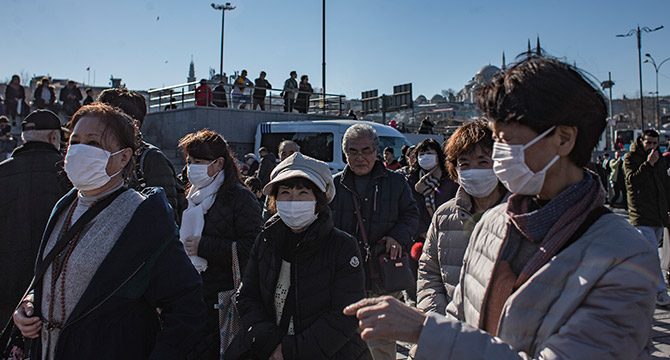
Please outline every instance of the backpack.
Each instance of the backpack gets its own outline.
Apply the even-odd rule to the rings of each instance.
[[[158,147],[145,142],[143,147],[135,165],[135,175],[138,187],[138,191],[143,191],[146,187],[146,181],[144,177],[144,172],[145,162],[147,155],[153,152],[158,152],[162,153]],[[171,162],[168,161],[172,170],[176,185],[177,203],[177,208],[174,210],[178,225],[180,222],[182,212],[187,208],[186,191],[186,186],[180,177],[176,176],[176,172]]]

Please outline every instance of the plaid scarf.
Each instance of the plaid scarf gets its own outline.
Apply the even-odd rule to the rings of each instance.
[[[415,190],[424,196],[425,206],[430,216],[432,217],[436,209],[435,202],[435,193],[440,186],[440,181],[442,174],[440,167],[437,166],[428,172],[420,168],[419,179],[415,185]]]
[[[562,249],[593,209],[600,207],[604,204],[605,194],[596,177],[590,172],[586,170],[583,180],[576,184],[573,184],[544,206],[536,210],[532,210],[534,198],[530,196],[512,195],[508,200],[508,207],[507,212],[513,225],[530,241],[540,244],[539,250],[532,256],[519,275],[515,284],[515,289],[520,286]]]

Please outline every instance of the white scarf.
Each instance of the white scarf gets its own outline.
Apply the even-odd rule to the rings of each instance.
[[[201,189],[197,189],[193,187],[190,188],[186,197],[188,202],[188,208],[183,212],[180,230],[180,241],[185,244],[186,238],[193,237],[201,238],[205,222],[204,217],[213,204],[215,200],[217,193],[225,178],[222,170],[215,177],[212,183]],[[194,255],[189,257],[196,270],[201,273],[206,270],[208,263],[206,259]]]

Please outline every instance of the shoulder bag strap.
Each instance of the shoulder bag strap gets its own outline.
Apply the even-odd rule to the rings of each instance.
[[[359,235],[364,244],[365,250],[365,261],[367,262],[369,259],[371,254],[369,240],[368,242],[367,232],[363,223],[362,218],[361,212],[360,205],[357,198],[352,191],[352,199],[355,210],[355,214],[356,214],[359,231]]]
[[[238,290],[241,283],[241,273],[237,251],[237,242],[232,242],[231,253],[232,251],[232,270],[234,286],[234,289]]]

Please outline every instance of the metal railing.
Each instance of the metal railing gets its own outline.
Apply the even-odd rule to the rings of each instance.
[[[201,85],[198,81],[149,90],[148,104],[150,113],[201,106],[228,108],[238,107],[244,104],[244,110],[253,110],[254,103],[253,94],[255,87],[246,87],[242,94],[232,94],[233,84],[223,84],[224,88],[223,94],[214,90],[220,83],[212,82],[206,82],[212,93],[212,100],[206,99],[205,103],[198,104],[196,97],[196,88]],[[309,94],[307,113],[330,115],[343,115],[345,95],[336,94],[318,94],[299,91],[295,94]],[[265,111],[284,112],[284,102],[282,89],[268,88],[264,100]],[[294,112],[298,110],[294,107]]]

